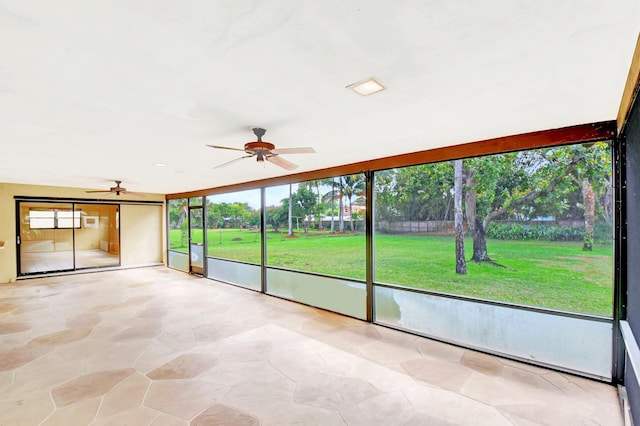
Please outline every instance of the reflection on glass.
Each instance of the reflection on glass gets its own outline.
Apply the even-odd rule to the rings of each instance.
[[[71,213],[73,209],[73,204],[57,203],[41,203],[21,202],[19,207],[20,223],[20,274],[70,270],[74,269],[73,242],[73,231],[69,228],[61,228],[57,226],[57,213]]]
[[[385,324],[452,342],[517,357],[530,362],[556,366],[607,379],[611,378],[611,352],[612,326],[611,322],[552,314],[523,309],[419,293],[396,288],[375,287],[375,322]]]
[[[189,234],[187,216],[188,208],[187,203],[187,199],[183,198],[184,199],[177,199],[169,200],[167,205],[168,210],[169,234],[169,249],[185,253],[188,253],[188,246]]]
[[[261,267],[258,265],[226,260],[208,257],[207,262],[207,277],[213,279],[223,282],[230,283],[257,291],[261,291]]]
[[[21,202],[19,207],[20,221],[20,273],[24,274],[71,270],[85,268],[119,265],[118,207],[114,205],[58,203],[39,203]]]
[[[363,174],[357,174],[275,187],[266,188],[267,222],[267,264],[288,269],[313,272],[328,275],[365,280],[365,180]]]
[[[555,147],[415,166],[376,172],[374,184],[375,202],[375,281],[481,298],[610,316],[612,312],[612,233],[613,209],[610,148],[608,143]]]
[[[68,228],[73,228],[78,229],[81,227],[80,222],[80,211],[56,211],[56,227],[61,229]]]
[[[267,293],[273,295],[307,304],[361,319],[366,319],[366,284],[332,277],[327,277],[269,268],[267,272]]]
[[[190,256],[191,266],[194,272],[203,273],[204,263],[204,242],[203,238],[204,234],[203,225],[203,208],[189,208],[189,215],[190,239]]]
[[[50,210],[41,210],[29,209],[29,211],[25,217],[28,222],[29,230],[50,229],[56,228],[56,211],[52,209]]]
[[[114,205],[88,204],[75,204],[75,214],[79,225],[81,221],[82,226],[77,226],[74,233],[75,239],[76,268],[87,268],[92,267],[115,266],[119,265],[119,252],[120,246],[117,222],[118,206]]]
[[[172,268],[180,270],[185,272],[189,272],[189,258],[188,254],[174,251],[168,251],[168,266]]]
[[[246,191],[206,196],[207,256],[256,264],[260,264],[261,259],[260,208],[260,190],[251,190]]]

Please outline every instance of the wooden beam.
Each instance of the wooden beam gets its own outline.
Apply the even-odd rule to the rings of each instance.
[[[590,142],[600,140],[614,139],[616,132],[616,121],[605,121],[550,130],[539,131],[473,142],[457,145],[398,155],[295,174],[188,192],[169,194],[165,195],[167,199],[185,198],[225,193],[271,186],[275,186],[370,171],[382,170],[399,167],[493,154],[558,145]]]
[[[617,117],[617,126],[618,134],[622,134],[624,128],[632,105],[637,96],[640,89],[640,34],[639,34],[624,90]]]

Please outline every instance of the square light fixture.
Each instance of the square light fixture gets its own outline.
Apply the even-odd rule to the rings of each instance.
[[[367,96],[381,91],[386,89],[385,86],[372,76],[371,78],[346,86],[346,87],[363,96]]]

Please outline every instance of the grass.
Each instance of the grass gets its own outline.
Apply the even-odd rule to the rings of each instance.
[[[506,267],[501,268],[467,262],[468,275],[455,274],[454,237],[434,236],[377,234],[375,240],[375,281],[383,283],[390,283],[442,292],[565,310],[610,315],[612,310],[613,262],[611,246],[595,245],[593,252],[583,252],[581,242],[512,241],[488,240],[489,257]],[[297,238],[286,238],[286,234],[267,232],[267,265],[365,280],[365,234],[330,234],[323,232],[314,232],[306,236],[301,232],[296,234]],[[253,263],[260,263],[260,239],[257,230],[208,230],[208,255]],[[184,251],[179,230],[172,230],[170,236],[172,248]],[[470,259],[472,240],[465,241],[466,259]],[[191,237],[197,242],[202,242],[202,233]]]

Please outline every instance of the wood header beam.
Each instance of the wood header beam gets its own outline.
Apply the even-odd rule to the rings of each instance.
[[[640,89],[640,34],[639,34],[629,72],[622,97],[617,117],[617,126],[618,134],[622,134],[624,128],[632,105],[637,96]]]
[[[167,199],[185,198],[217,194],[306,181],[371,171],[464,158],[558,145],[613,139],[616,135],[616,121],[605,121],[556,129],[533,132],[510,136],[496,138],[387,157],[306,172],[218,187],[166,195]]]

